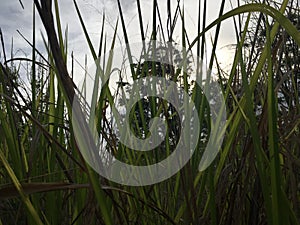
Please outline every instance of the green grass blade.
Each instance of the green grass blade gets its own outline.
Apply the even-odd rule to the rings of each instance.
[[[29,197],[25,194],[20,183],[13,170],[10,166],[6,159],[6,158],[1,149],[0,150],[0,159],[4,167],[9,175],[17,190],[21,198],[29,213],[32,217],[37,225],[42,225],[44,224],[40,218],[38,214],[30,201]]]
[[[97,55],[94,48],[88,33],[83,19],[82,17],[78,6],[76,0],[73,0],[74,6],[75,4],[76,11],[80,21],[82,27],[84,32],[85,36],[86,39],[90,50],[93,58],[95,60],[97,59]]]
[[[273,221],[272,219],[274,225],[281,225],[285,224],[284,217],[280,215],[284,209],[282,204],[281,195],[281,175],[279,159],[278,137],[277,128],[277,107],[278,103],[275,99],[274,83],[273,72],[273,61],[271,53],[271,47],[270,26],[266,18],[266,23],[267,31],[266,29],[267,46],[268,52],[267,50],[268,76],[268,93],[267,97],[268,111],[268,119],[269,141],[270,159],[271,179],[272,201],[272,209]]]

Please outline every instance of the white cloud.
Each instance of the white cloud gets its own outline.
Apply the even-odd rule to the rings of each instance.
[[[31,55],[31,50],[27,43],[15,32],[18,28],[30,41],[32,38],[32,1],[23,1],[25,9],[23,10],[20,5],[18,0],[5,1],[1,0],[0,15],[0,26],[5,36],[6,48],[10,47],[10,40],[13,35],[14,39],[14,45],[17,50],[19,48]],[[107,46],[110,46],[114,28],[116,22],[119,17],[119,13],[116,0],[83,0],[77,2],[97,53],[98,49],[102,20],[102,15],[104,11],[106,16],[105,27],[105,31],[107,34]],[[68,25],[69,34],[68,41],[69,55],[73,50],[75,57],[83,66],[85,53],[89,56],[89,62],[93,61],[85,38],[72,0],[59,0],[60,14],[63,30]],[[124,14],[126,26],[129,36],[130,42],[135,42],[140,40],[140,31],[136,4],[136,0],[121,0],[122,9],[124,10]],[[193,0],[187,0],[184,3],[185,9],[186,27],[191,42],[197,35],[197,25],[198,3]],[[148,28],[147,36],[149,37],[152,26],[152,1],[145,0],[141,0],[141,5],[144,25],[144,29]],[[234,41],[234,35],[232,21],[226,21],[222,27],[218,49]],[[220,0],[216,1],[208,1],[207,20],[207,25],[218,17],[220,4]],[[166,32],[167,17],[166,10],[167,5],[165,0],[158,0],[158,4],[160,8],[164,30]],[[39,32],[43,28],[37,12],[36,11],[37,25],[37,45],[39,49],[43,49],[43,44]],[[118,28],[120,43],[118,40],[116,44],[124,43],[121,22],[120,20]],[[180,40],[180,26],[178,26],[178,33],[173,36]],[[173,14],[176,6],[176,1],[171,1],[173,8]],[[229,10],[230,6],[228,3],[225,10]],[[210,40],[210,36],[207,36],[208,40]],[[78,72],[81,68],[77,67]],[[213,29],[211,34],[213,37]]]

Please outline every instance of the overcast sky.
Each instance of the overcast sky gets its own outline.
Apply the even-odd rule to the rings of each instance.
[[[29,57],[31,52],[30,46],[23,40],[17,32],[18,29],[27,39],[32,40],[32,19],[33,5],[32,0],[22,0],[24,7],[23,10],[18,0],[0,0],[0,26],[4,35],[6,51],[10,53],[12,36],[14,41],[14,51],[15,56]],[[77,0],[78,4],[91,37],[96,49],[98,48],[103,12],[106,14],[106,31],[108,35],[108,43],[110,43],[113,28],[119,15],[116,3],[116,0]],[[59,0],[60,11],[63,30],[68,24],[68,45],[69,55],[73,51],[76,59],[83,65],[84,63],[83,59],[85,54],[91,55],[84,37],[74,5],[72,0]],[[137,14],[136,0],[120,0],[125,13],[125,17],[130,41],[132,42],[139,41],[140,35]],[[194,0],[184,0],[187,32],[191,40],[195,38],[197,33],[197,23],[198,3]],[[224,50],[224,46],[235,43],[232,20],[228,20],[222,25],[221,34],[221,39],[218,46],[218,53],[223,60],[228,56]],[[148,0],[140,0],[144,18],[144,28],[148,24],[151,28],[152,1]],[[208,1],[208,11],[207,9],[208,24],[218,17],[220,5],[220,0]],[[44,32],[37,12],[36,11],[37,43],[37,48],[43,51],[44,47],[40,36],[40,32]],[[163,25],[166,25],[166,0],[157,0],[163,20]],[[226,1],[226,11],[231,10],[230,1]],[[119,40],[123,41],[122,33],[120,32]],[[176,0],[171,1],[175,7]],[[3,60],[2,49],[0,59]],[[119,22],[119,31],[122,30]],[[180,35],[178,35],[178,42],[180,39]],[[9,54],[6,58],[10,58]]]

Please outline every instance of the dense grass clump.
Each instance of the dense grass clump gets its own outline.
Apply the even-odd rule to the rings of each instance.
[[[116,91],[112,94],[107,85],[95,101],[95,128],[102,136],[100,142],[108,152],[127,163],[137,165],[147,165],[155,163],[169,156],[178,144],[181,129],[178,116],[174,107],[161,98],[149,97],[135,104],[130,116],[132,128],[136,136],[142,139],[149,135],[149,122],[155,115],[165,119],[168,126],[166,139],[153,152],[141,153],[128,148],[117,139],[113,129],[114,123],[121,122],[112,120],[110,107],[119,100],[122,94],[130,98],[130,82],[143,77],[162,77],[175,82],[191,96],[197,109],[201,125],[201,137],[192,159],[177,173],[169,179],[153,185],[133,187],[117,184],[98,175],[85,161],[75,137],[72,120],[72,103],[75,96],[84,93],[73,83],[71,71],[75,68],[67,69],[67,65],[73,65],[73,59],[67,51],[67,33],[62,32],[58,0],[34,0],[34,5],[47,33],[42,37],[48,53],[40,53],[36,48],[35,31],[33,41],[28,41],[32,49],[32,58],[7,57],[4,47],[0,67],[0,224],[147,224],[203,224],[294,225],[300,223],[300,131],[300,9],[297,1],[283,0],[280,4],[274,1],[252,2],[237,2],[238,7],[224,14],[225,0],[221,1],[219,18],[210,24],[206,24],[206,0],[197,2],[199,8],[197,37],[188,37],[183,4],[179,1],[166,0],[167,12],[161,12],[157,0],[153,1],[152,29],[148,29],[143,22],[142,5],[139,0],[136,3],[141,41],[155,40],[175,46],[179,44],[187,50],[185,59],[176,56],[180,52],[173,51],[177,69],[170,66],[131,57],[131,51],[126,52],[131,77],[126,81],[120,68]],[[203,93],[186,71],[195,72],[191,67],[191,52],[201,59],[205,59],[206,45],[211,42],[206,35],[211,29],[215,29],[215,35],[212,40],[212,53],[208,57],[208,70],[216,71],[226,104],[226,128],[219,154],[206,170],[198,171],[198,165],[206,145],[211,127],[209,105]],[[124,35],[125,44],[130,45],[130,35],[127,30],[120,0],[118,0],[119,19],[111,40],[105,36],[105,15],[101,29],[99,50],[94,47],[77,4],[75,0],[74,5],[93,59],[101,62],[102,76],[116,72],[110,63],[113,59],[104,57],[104,53],[114,49],[117,35]],[[217,50],[222,22],[227,19],[232,19],[236,31],[235,52],[229,72],[222,69],[217,56]],[[161,17],[163,13],[167,15],[167,28],[162,24]],[[175,30],[180,30],[180,40],[174,41]],[[83,132],[88,130],[88,123],[81,123]],[[82,85],[82,90],[93,87]],[[2,46],[4,42],[0,31]]]

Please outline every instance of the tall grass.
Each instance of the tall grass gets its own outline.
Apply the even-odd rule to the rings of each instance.
[[[225,0],[221,1],[218,19],[207,26],[207,0],[197,2],[199,9],[197,21],[198,37],[189,37],[185,23],[185,11],[180,1],[166,0],[167,12],[161,12],[157,1],[153,0],[152,17],[152,29],[148,35],[142,12],[143,4],[138,0],[136,4],[141,40],[158,40],[162,37],[171,42],[177,25],[181,31],[179,44],[203,59],[205,55],[205,46],[210,42],[205,35],[212,29],[216,29],[208,69],[216,68],[226,104],[227,116],[225,136],[220,152],[208,169],[199,171],[198,166],[207,142],[203,136],[192,158],[182,170],[167,180],[156,184],[139,187],[124,186],[102,178],[85,162],[75,138],[72,121],[72,101],[78,92],[66,64],[71,60],[67,51],[68,31],[62,31],[58,0],[45,0],[41,1],[35,0],[33,6],[43,23],[47,36],[42,37],[48,53],[42,54],[36,48],[35,16],[33,21],[32,58],[21,59],[12,55],[8,60],[3,39],[0,31],[3,53],[0,70],[0,224],[240,224],[265,224],[276,225],[299,224],[300,218],[299,130],[300,118],[299,89],[300,81],[299,70],[300,20],[298,3],[286,0],[279,4],[272,2],[242,4],[237,0],[238,7],[224,14]],[[170,104],[153,97],[137,103],[130,117],[136,135],[142,138],[149,135],[148,122],[153,116],[164,115],[168,119],[170,111],[175,114],[167,121],[169,129],[162,145],[150,154],[136,152],[119,143],[112,131],[113,124],[106,108],[118,101],[120,93],[126,93],[126,85],[120,80],[117,93],[111,93],[107,85],[93,103],[96,121],[90,121],[90,125],[96,123],[97,131],[103,134],[103,140],[108,151],[128,163],[141,165],[154,163],[169,156],[175,147],[181,132],[176,114]],[[191,84],[189,74],[179,71],[167,71],[153,63],[135,62],[130,49],[130,35],[127,29],[121,0],[117,0],[119,18],[115,27],[114,36],[110,41],[105,35],[105,14],[101,29],[98,50],[94,47],[77,3],[73,1],[92,59],[103,62],[102,75],[112,73],[111,59],[104,54],[114,49],[116,36],[121,32],[127,45],[127,57],[130,63],[131,79],[136,80],[145,76],[162,76],[175,81],[192,96],[198,111],[202,130],[208,132],[210,128],[207,100],[199,86]],[[217,52],[222,22],[227,19],[234,20],[236,35],[236,49],[229,74],[224,71],[218,61]],[[29,89],[21,70],[25,66],[31,84]],[[162,25],[161,13],[167,13],[167,29]],[[88,123],[81,125],[82,134],[88,135]]]

